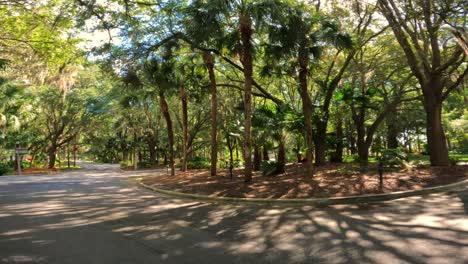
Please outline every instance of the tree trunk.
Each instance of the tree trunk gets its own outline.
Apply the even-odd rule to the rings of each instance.
[[[260,170],[261,160],[262,160],[261,155],[261,151],[259,146],[257,145],[255,145],[254,150],[254,156],[253,169],[254,171],[258,171]]]
[[[161,112],[162,112],[166,122],[167,131],[168,135],[169,161],[171,169],[171,176],[175,176],[174,152],[174,135],[171,118],[170,115],[167,102],[163,93],[160,93],[160,106]]]
[[[205,51],[203,54],[203,58],[204,62],[209,74],[210,83],[211,103],[211,176],[216,176],[217,172],[217,149],[218,151],[217,144],[217,89],[215,76],[214,71],[214,62],[213,57],[209,51]]]
[[[362,169],[363,167],[363,170],[367,170],[369,154],[369,146],[363,141],[358,139],[357,149],[358,149],[359,162],[361,166]]]
[[[342,118],[340,117],[338,117],[336,121],[336,126],[335,128],[336,132],[336,137],[337,143],[336,141],[335,151],[331,159],[332,162],[336,162],[340,163],[343,162],[343,135]]]
[[[430,161],[432,166],[447,166],[450,164],[449,161],[448,151],[446,143],[446,139],[442,124],[441,114],[442,106],[442,102],[435,102],[435,99],[429,99],[425,98],[426,121],[427,127],[427,138],[429,150]]]
[[[70,168],[70,155],[69,144],[67,143],[66,151],[67,153],[67,167]]]
[[[78,149],[76,144],[74,145],[73,154],[73,164],[76,168],[76,158],[77,154],[76,156],[77,152],[77,148]]]
[[[307,79],[309,59],[306,49],[307,45],[303,44],[300,52],[299,53],[299,66],[300,64],[299,79],[300,85],[299,85],[302,102],[302,107],[304,116],[305,124],[305,138],[307,150],[306,151],[306,159],[305,163],[306,171],[306,176],[313,176],[313,151],[314,153],[313,144],[313,139],[312,116],[312,103],[310,97],[308,93],[308,83]]]
[[[277,163],[276,174],[280,174],[285,172],[286,158],[286,153],[285,149],[284,140],[285,139],[281,138],[279,143],[278,152],[278,158]]]
[[[352,125],[350,122],[346,122],[346,139],[348,146],[349,150],[351,153],[351,155],[353,155],[357,153],[356,142],[355,136],[353,134],[353,130]]]
[[[324,164],[325,163],[326,155],[326,135],[327,121],[318,120],[317,119],[315,123],[316,129],[316,134],[314,135],[315,151],[315,166],[319,166]]]
[[[397,141],[398,133],[398,128],[396,124],[396,120],[397,120],[395,113],[394,115],[389,115],[387,118],[387,147],[393,149],[398,148],[398,139]]]
[[[56,157],[56,151],[57,147],[54,145],[52,145],[48,150],[49,162],[48,167],[49,169],[53,169],[55,165]]]
[[[246,14],[241,14],[239,18],[239,23],[242,42],[242,54],[241,61],[243,65],[244,69],[244,89],[245,95],[244,100],[245,122],[245,139],[244,148],[245,170],[245,182],[252,182],[252,164],[251,151],[252,145],[251,122],[252,104],[251,95],[252,91],[253,75],[252,56],[251,52],[252,48],[251,45],[252,27],[251,29],[252,23],[251,18]]]
[[[233,170],[234,166],[233,157],[233,145],[234,143],[229,135],[226,136],[226,141],[229,151],[229,167],[230,177],[232,181],[233,175]]]
[[[263,154],[262,152],[263,160],[265,161],[269,161],[269,158],[268,149],[264,144],[263,149]]]
[[[181,86],[180,93],[181,100],[182,106],[182,113],[183,141],[183,154],[182,152],[183,158],[182,156],[183,161],[181,170],[185,172],[186,170],[187,172],[187,155],[188,135],[188,113],[187,98],[187,94],[185,90]]]
[[[156,159],[157,161],[156,150],[156,145],[153,139],[148,139],[147,141],[149,152],[150,163],[151,165],[155,165],[157,164]]]

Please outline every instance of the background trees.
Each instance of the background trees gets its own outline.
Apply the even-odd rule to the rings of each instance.
[[[381,0],[376,4],[348,1],[341,3],[326,1],[316,5],[295,1],[174,1],[154,2],[117,0],[97,1],[79,0],[1,5],[0,62],[1,70],[0,120],[2,159],[8,159],[15,142],[19,140],[33,152],[36,159],[44,159],[51,168],[62,151],[71,145],[87,157],[134,167],[170,166],[173,174],[179,163],[182,170],[209,165],[211,175],[218,175],[219,168],[231,166],[243,167],[245,182],[251,181],[252,171],[259,169],[262,159],[269,160],[274,172],[281,173],[288,162],[303,162],[308,175],[313,176],[313,165],[324,165],[328,159],[334,162],[348,161],[356,157],[364,166],[385,148],[401,148],[408,152],[424,153],[427,143],[432,165],[449,165],[448,152],[466,150],[466,88],[466,55],[463,49],[463,11],[455,1],[416,2],[406,5],[399,1]],[[109,39],[89,50],[76,36],[88,30]]]

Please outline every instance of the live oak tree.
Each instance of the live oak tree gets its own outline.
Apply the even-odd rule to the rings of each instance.
[[[442,109],[443,103],[453,90],[462,83],[468,72],[466,64],[466,55],[463,51],[462,47],[452,40],[454,37],[446,25],[450,24],[460,26],[464,25],[463,18],[467,13],[462,9],[455,10],[450,8],[455,1],[431,1],[425,0],[408,2],[395,0],[379,0],[378,3],[381,11],[387,20],[397,40],[406,56],[406,60],[413,74],[417,78],[423,97],[423,103],[426,114],[426,131],[431,165],[440,166],[449,166],[449,160],[446,137],[442,123]]]

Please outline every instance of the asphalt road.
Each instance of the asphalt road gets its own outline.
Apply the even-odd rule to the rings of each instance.
[[[79,264],[96,263],[100,264],[133,263],[315,263],[468,263],[468,190],[459,193],[402,199],[368,207],[299,208],[220,205],[169,198],[137,187],[134,181],[128,179],[134,174],[117,172],[114,166],[84,164],[84,170],[49,176],[12,176],[0,177],[0,263],[75,263]]]

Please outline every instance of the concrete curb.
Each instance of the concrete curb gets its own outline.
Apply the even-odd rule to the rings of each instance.
[[[392,200],[415,196],[422,196],[431,194],[462,190],[468,187],[468,179],[446,185],[433,187],[417,190],[396,192],[385,194],[377,194],[354,196],[340,197],[322,198],[300,199],[282,199],[254,198],[217,197],[212,197],[203,195],[178,192],[157,188],[143,183],[140,177],[139,182],[140,186],[153,191],[164,194],[180,198],[185,198],[204,201],[222,203],[245,204],[268,205],[296,205],[303,206],[307,205],[312,206],[325,206],[329,205],[358,204],[372,203]]]

